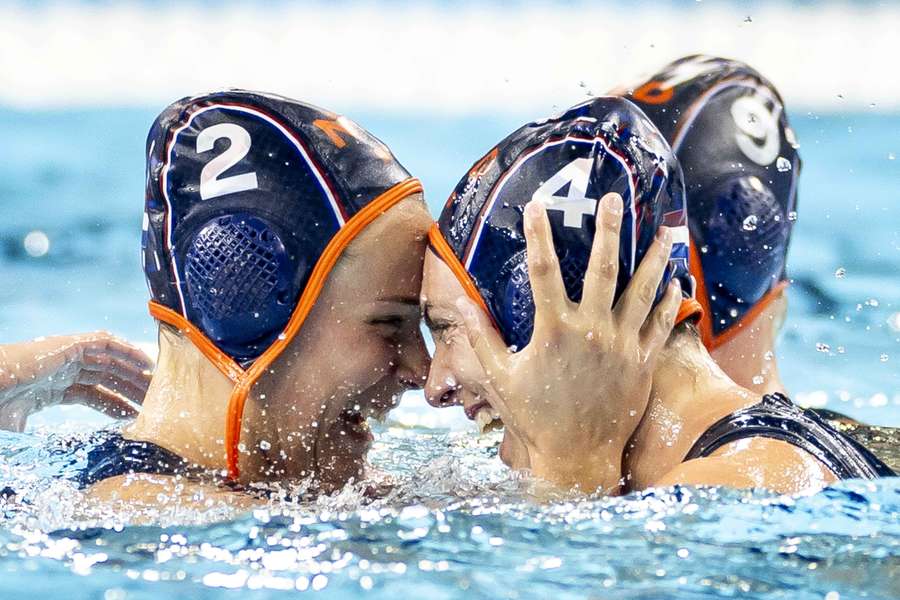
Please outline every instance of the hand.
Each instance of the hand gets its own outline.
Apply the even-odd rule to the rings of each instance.
[[[33,341],[0,346],[0,429],[19,431],[24,429],[28,416],[48,407],[61,404],[82,404],[115,418],[135,417],[137,410],[131,403],[141,404],[148,388],[153,362],[144,352],[104,332],[87,334],[44,338]]]
[[[527,265],[535,303],[534,331],[530,343],[518,353],[510,352],[482,309],[465,297],[458,302],[471,343],[498,397],[493,399],[505,425],[527,445],[533,474],[556,484],[591,492],[599,488],[611,493],[620,486],[622,457],[625,445],[639,423],[648,403],[653,371],[658,354],[672,330],[681,298],[680,286],[675,279],[656,308],[651,308],[671,250],[671,237],[667,227],[661,229],[619,301],[613,306],[618,270],[619,237],[623,207],[619,194],[608,194],[600,200],[595,234],[580,305],[570,301],[564,289],[546,210],[538,201],[526,204],[524,226],[527,248]]]

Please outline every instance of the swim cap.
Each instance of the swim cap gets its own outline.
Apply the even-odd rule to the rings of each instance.
[[[698,283],[697,297],[705,309],[699,326],[705,345],[711,349],[721,345],[756,317],[787,284],[785,272],[786,256],[796,212],[797,183],[801,165],[796,137],[788,122],[781,97],[772,84],[748,65],[732,60],[702,56],[691,56],[676,60],[625,96],[640,106],[668,140],[683,167],[690,215],[691,269]]]
[[[423,189],[396,160],[384,144],[349,119],[311,105],[275,95],[239,90],[227,90],[183,99],[171,104],[155,121],[148,135],[146,197],[143,231],[143,265],[151,297],[150,312],[155,318],[179,328],[236,386],[227,406],[226,447],[230,477],[238,477],[238,446],[243,405],[252,385],[298,332],[342,251],[372,220],[403,199]]]
[[[595,229],[595,215],[599,198],[610,191],[620,193],[625,207],[620,241],[617,298],[626,286],[661,225],[673,227],[674,241],[669,263],[659,289],[658,300],[672,276],[678,278],[687,297],[678,320],[696,313],[700,308],[690,297],[692,290],[688,264],[688,243],[682,174],[670,148],[654,126],[633,103],[621,98],[604,96],[571,108],[559,117],[530,123],[508,136],[472,167],[451,195],[430,235],[431,247],[446,262],[471,297],[486,309],[508,345],[522,349],[532,337],[534,306],[526,265],[526,244],[523,231],[524,205],[537,198],[546,205],[566,291],[571,300],[579,302]]]

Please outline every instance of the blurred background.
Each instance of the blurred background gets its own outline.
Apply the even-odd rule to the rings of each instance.
[[[702,53],[741,59],[760,70],[780,88],[800,141],[804,168],[800,186],[799,215],[789,262],[791,310],[779,349],[784,379],[800,402],[837,409],[875,424],[900,425],[900,166],[900,78],[895,67],[900,46],[900,2],[759,2],[692,0],[612,2],[533,2],[265,1],[0,2],[0,342],[100,328],[152,345],[156,329],[148,314],[139,254],[144,172],[143,141],[154,116],[171,100],[208,89],[233,86],[283,93],[349,115],[386,142],[409,170],[423,180],[431,209],[435,212],[472,162],[517,126],[646,75],[683,54]],[[400,418],[433,419],[412,400]],[[72,410],[49,418],[73,418]]]

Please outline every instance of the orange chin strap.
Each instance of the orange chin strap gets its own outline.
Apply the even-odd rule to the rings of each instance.
[[[702,313],[698,326],[703,344],[707,349],[711,351],[723,345],[734,338],[745,327],[749,326],[781,293],[788,285],[788,281],[782,280],[777,283],[738,320],[717,336],[713,333],[712,313],[710,305],[709,295],[704,276],[699,253],[691,240],[689,262],[691,266],[691,272],[696,281],[697,293],[702,309]]]
[[[239,478],[239,446],[244,405],[252,387],[297,334],[321,292],[327,278],[343,251],[372,221],[402,200],[414,194],[424,192],[419,180],[412,178],[399,183],[387,190],[349,219],[328,244],[315,265],[307,283],[282,334],[246,369],[242,368],[181,314],[153,301],[149,303],[150,315],[181,330],[194,344],[234,385],[228,404],[225,428],[225,445],[228,475],[233,481]]]
[[[447,242],[441,232],[438,225],[434,222],[429,231],[429,239],[431,247],[453,273],[462,286],[468,296],[479,305],[497,326],[483,298],[470,275]],[[704,314],[704,308],[695,298],[685,298],[680,305],[676,318],[676,325],[690,318],[700,319]]]

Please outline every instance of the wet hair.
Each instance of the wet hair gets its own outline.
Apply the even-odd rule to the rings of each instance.
[[[538,198],[546,205],[566,291],[571,300],[579,301],[595,228],[595,215],[599,198],[610,191],[622,195],[625,209],[620,243],[617,297],[623,291],[662,224],[673,228],[675,241],[657,299],[672,277],[678,278],[688,299],[693,291],[689,274],[686,219],[682,175],[674,155],[656,128],[634,104],[619,97],[603,97],[575,106],[559,116],[526,124],[505,138],[475,164],[460,181],[431,232],[431,246],[453,271],[471,297],[483,305],[508,344],[521,349],[530,339],[533,327],[534,305],[527,269],[523,219],[524,205]],[[681,318],[697,313],[697,304],[689,300]]]
[[[756,317],[786,287],[786,257],[797,209],[797,184],[801,167],[796,136],[789,124],[781,96],[769,81],[743,62],[707,56],[688,56],[675,61],[627,93],[626,97],[638,104],[671,144],[684,171],[691,238],[691,270],[698,283],[697,298],[704,307],[704,315],[699,324],[704,343],[711,349],[719,346]]]

